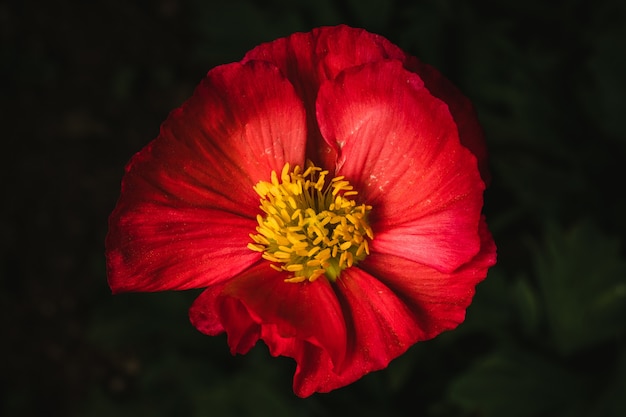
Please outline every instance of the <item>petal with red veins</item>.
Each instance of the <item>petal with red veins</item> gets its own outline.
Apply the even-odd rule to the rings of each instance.
[[[258,196],[252,188],[259,180],[267,180],[271,170],[280,171],[285,163],[303,164],[306,139],[305,109],[290,83],[275,66],[262,61],[250,61],[245,64],[234,63],[218,67],[210,71],[189,100],[180,108],[174,111],[163,124],[160,136],[138,161],[149,160],[136,175],[162,189],[170,198],[174,197],[193,205],[213,207],[254,218],[258,211]],[[134,158],[131,167],[136,164]]]
[[[325,81],[333,78],[344,69],[389,58],[402,59],[405,55],[399,48],[381,36],[343,25],[317,28],[307,33],[299,33],[267,43],[261,44],[247,53],[243,61],[252,60],[265,60],[278,66],[295,87],[298,94],[303,100],[308,111],[308,121],[309,139],[307,147],[307,156],[316,164],[332,170],[335,160],[336,144],[332,142],[326,143],[320,135],[315,114],[315,101],[319,87]]]
[[[490,183],[491,177],[489,170],[486,145],[483,132],[478,120],[476,112],[470,100],[461,93],[455,85],[441,74],[438,70],[431,66],[420,61],[413,57],[408,56],[405,65],[406,68],[418,74],[423,81],[427,89],[436,97],[443,101],[448,105],[450,112],[456,123],[458,128],[460,142],[467,148],[477,157],[479,169],[484,182],[488,185]]]
[[[350,384],[370,372],[385,368],[391,360],[399,356],[418,340],[423,338],[422,331],[410,310],[392,291],[375,278],[357,267],[345,270],[333,286],[343,309],[346,322],[348,342],[345,361],[339,366],[335,365],[324,351],[313,346],[301,346],[295,357],[298,364],[294,380],[294,390],[298,396],[306,397],[315,392],[326,392]]]
[[[373,207],[370,220],[375,236],[371,246],[372,251],[399,255],[445,271],[452,271],[476,255],[480,245],[477,229],[483,201],[484,184],[480,177],[474,155],[460,144],[456,125],[445,104],[430,94],[419,77],[403,68],[400,61],[385,61],[346,70],[335,79],[322,85],[318,94],[317,113],[322,133],[328,140],[337,142],[340,147],[336,174],[345,176],[359,193],[359,198]]]
[[[275,66],[265,62],[251,61],[220,66],[209,72],[192,97],[180,108],[172,112],[162,126],[160,135],[129,162],[122,184],[121,196],[109,220],[109,233],[106,240],[108,277],[113,292],[130,291],[152,291],[206,287],[241,272],[259,259],[259,254],[247,249],[248,233],[255,231],[259,200],[252,187],[261,179],[267,180],[271,170],[280,171],[285,163],[303,164],[306,133],[304,108],[293,87]]]
[[[249,233],[255,229],[256,221],[229,213],[207,208],[176,208],[146,203],[127,210],[119,210],[111,221],[115,222],[107,237],[107,264],[109,285],[114,293],[129,291],[159,291],[173,289],[201,288],[232,276],[244,270],[260,258],[260,254],[245,247],[250,240]]]
[[[445,273],[399,256],[373,253],[358,265],[378,279],[405,302],[411,311],[411,315],[416,319],[423,334],[421,340],[433,338],[440,333],[454,328],[464,320],[466,309],[470,304],[474,294],[476,285],[486,277],[488,268],[494,265],[496,261],[496,248],[483,217],[480,224],[481,249],[479,253],[471,260],[453,272]]]

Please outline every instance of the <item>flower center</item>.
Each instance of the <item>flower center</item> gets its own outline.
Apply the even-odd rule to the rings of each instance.
[[[367,216],[372,207],[364,204],[359,205],[352,199],[357,193],[343,176],[334,177],[327,184],[326,177],[328,172],[309,163],[304,171],[296,165],[291,172],[289,164],[284,165],[279,179],[275,170],[271,175],[271,182],[261,181],[253,188],[260,196],[262,215],[257,216],[258,225],[256,234],[249,234],[255,243],[248,243],[248,248],[262,253],[262,257],[271,262],[270,266],[279,271],[288,271],[294,275],[285,282],[294,282],[313,281],[324,274],[333,282],[337,279],[341,271],[364,259],[369,253],[368,239],[373,239],[373,232],[367,221]]]

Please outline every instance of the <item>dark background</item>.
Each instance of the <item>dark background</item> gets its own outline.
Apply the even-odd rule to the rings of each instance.
[[[272,415],[325,416],[626,416],[626,320],[625,194],[626,4],[618,1],[421,1],[330,0],[206,1],[161,0],[27,1],[0,2],[0,95],[2,200],[0,206],[0,340],[0,415],[5,416],[194,416]],[[187,310],[197,291],[111,296],[106,281],[103,248],[108,216],[116,201],[125,162],[154,137],[169,111],[183,103],[210,67],[241,59],[245,52],[261,42],[321,25],[345,23],[379,33],[439,69],[475,102],[490,148],[493,181],[484,207],[499,250],[499,263],[479,287],[465,323],[456,330],[417,345],[387,368],[330,394],[297,399],[290,388],[295,363],[285,358],[272,359],[262,343],[246,356],[231,357],[224,337],[204,337],[188,323]]]

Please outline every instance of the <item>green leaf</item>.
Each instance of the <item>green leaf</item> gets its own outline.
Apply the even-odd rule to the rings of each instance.
[[[543,316],[543,309],[538,298],[537,292],[530,284],[527,279],[519,278],[512,287],[512,300],[517,309],[519,322],[525,335],[536,335],[541,327],[541,320]]]
[[[605,2],[597,6],[595,15],[596,25],[595,30],[587,34],[587,41],[589,50],[587,59],[584,61],[585,77],[580,77],[577,89],[581,105],[595,123],[598,129],[610,139],[621,142],[622,146],[626,145],[626,126],[623,121],[623,99],[626,92],[626,56],[623,52],[623,47],[626,43],[626,27],[621,20],[614,17],[626,14],[626,7],[623,2]]]
[[[487,357],[479,362],[464,375],[451,384],[449,395],[452,402],[468,412],[485,417],[572,416],[582,415],[581,406],[585,391],[582,381],[574,374],[545,358],[517,350],[504,350]]]
[[[563,354],[569,355],[596,344],[614,339],[624,334],[624,320],[626,316],[626,264],[620,255],[620,240],[606,236],[591,223],[581,223],[565,231],[553,225],[549,226],[543,244],[532,247],[534,254],[534,268],[538,287],[546,315],[546,319],[552,341],[556,350]]]
[[[593,412],[589,414],[592,417],[621,417],[626,415],[626,350],[622,355],[615,368],[615,372],[611,375],[607,375],[608,385],[603,389],[603,393],[597,402]]]

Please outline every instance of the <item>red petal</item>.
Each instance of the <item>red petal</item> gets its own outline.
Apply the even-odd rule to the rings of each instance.
[[[208,335],[213,336],[226,331],[232,354],[245,354],[254,346],[260,337],[259,318],[251,315],[246,307],[238,299],[230,298],[224,299],[223,292],[228,282],[209,287],[196,298],[189,311],[190,322],[200,331]]]
[[[308,282],[297,284],[283,282],[288,275],[272,270],[266,262],[262,262],[222,286],[207,289],[194,303],[190,311],[192,322],[198,329],[208,334],[217,334],[222,328],[227,332],[229,345],[233,353],[245,353],[259,337],[263,339],[274,356],[282,355],[298,359],[304,346],[310,344],[326,352],[329,361],[339,367],[344,359],[346,348],[346,331],[341,308],[331,286],[326,279],[320,278],[312,283]]]
[[[470,304],[475,291],[475,286],[486,277],[488,268],[494,265],[496,261],[496,247],[485,222],[482,218],[480,227],[481,245],[480,252],[470,261],[453,272],[443,273],[420,263],[413,262],[403,257],[377,254],[373,253],[362,262],[359,266],[376,277],[395,293],[409,306],[423,333],[422,339],[432,338],[443,331],[453,329],[464,320],[466,307]]]
[[[192,324],[202,333],[212,336],[218,335],[224,331],[217,308],[217,300],[227,282],[211,286],[204,290],[194,301],[189,311],[189,317]]]
[[[190,310],[191,322],[203,333],[214,335],[226,330],[232,353],[246,353],[259,338],[265,341],[274,357],[280,355],[295,358],[297,365],[294,380],[294,392],[303,398],[315,392],[326,392],[353,382],[369,372],[386,367],[390,360],[400,355],[411,345],[424,336],[409,308],[387,288],[374,278],[357,268],[347,269],[333,287],[323,277],[312,283],[292,284],[283,282],[284,274],[275,272],[263,263],[227,283],[209,288],[198,297]]]
[[[463,95],[454,84],[453,84],[436,69],[429,65],[423,63],[413,57],[407,57],[405,64],[406,68],[418,74],[423,81],[427,89],[435,96],[447,104],[450,112],[456,123],[458,128],[460,141],[467,148],[477,157],[479,170],[485,183],[489,185],[491,178],[487,157],[487,150],[483,132],[478,120],[476,112],[468,98]]]
[[[373,206],[371,222],[375,237],[372,243],[372,251],[396,254],[449,272],[472,258],[478,251],[480,243],[477,230],[482,202],[483,183],[478,172],[474,155],[460,144],[456,126],[445,104],[431,95],[418,76],[404,69],[399,61],[385,61],[347,70],[335,79],[321,86],[318,96],[318,118],[322,133],[328,140],[337,142],[342,150],[337,165],[337,173],[346,177],[360,193],[360,198]]]
[[[338,73],[347,68],[388,58],[402,59],[405,55],[400,49],[382,37],[362,30],[340,25],[341,26],[317,28],[307,33],[296,33],[291,36],[260,45],[247,53],[243,63],[250,59],[268,61],[278,66],[291,82],[308,110],[308,120],[309,140],[306,155],[318,165],[330,169],[334,168],[336,144],[332,143],[327,144],[321,137],[315,116],[315,99],[320,85],[325,81],[334,78]]]
[[[388,59],[397,59],[402,61],[406,69],[418,74],[433,95],[448,104],[451,113],[458,127],[460,140],[477,158],[482,177],[487,184],[490,178],[487,162],[487,153],[483,134],[471,102],[449,81],[434,68],[405,53],[382,36],[370,33],[362,29],[340,26],[316,28],[307,33],[296,33],[291,36],[260,45],[249,52],[243,60],[257,59],[271,62],[278,66],[290,80],[308,109],[315,109],[315,100],[319,87],[324,81],[334,79],[343,69]],[[308,120],[310,141],[308,145],[307,154],[319,165],[330,169],[334,164],[336,144],[332,143],[328,146],[322,141],[313,112],[310,110]]]
[[[322,277],[313,283],[289,284],[283,282],[283,274],[275,272],[262,263],[232,281],[206,290],[194,303],[190,311],[191,320],[200,331],[212,335],[226,330],[232,353],[246,353],[259,338],[265,341],[274,357],[280,355],[294,358],[297,363],[293,386],[297,396],[306,397],[316,392],[327,392],[351,383],[368,373],[385,367],[417,341],[429,339],[446,330],[456,327],[464,318],[466,308],[471,301],[475,285],[485,277],[487,268],[495,263],[495,246],[483,219],[480,231],[482,242],[481,251],[474,259],[453,273],[446,274],[403,258],[373,254],[360,264],[365,270],[356,267],[345,270],[333,287]]]
[[[129,291],[158,291],[174,289],[200,288],[236,275],[257,261],[261,255],[245,247],[250,242],[249,233],[255,230],[256,222],[236,215],[211,209],[191,208],[176,208],[153,204],[144,203],[132,209],[123,208],[113,214],[106,242],[108,278],[110,287],[114,293]]]
[[[333,365],[324,352],[311,348],[302,351],[298,360],[298,367],[294,380],[294,391],[301,396],[307,396],[315,392],[326,392],[350,384],[369,372],[385,368],[391,360],[402,354],[415,342],[424,338],[423,332],[411,311],[392,291],[375,278],[358,268],[344,270],[335,287],[338,297],[343,307],[348,329],[348,343],[345,362],[339,367]]]
[[[237,63],[221,66],[210,71],[189,100],[180,108],[172,112],[162,127],[160,136],[130,162],[125,186],[130,188],[132,179],[139,176],[134,183],[149,182],[144,187],[152,189],[151,201],[157,198],[161,201],[181,200],[193,206],[212,207],[252,217],[258,213],[258,197],[252,188],[260,179],[268,180],[272,170],[280,172],[285,163],[303,164],[306,138],[305,113],[301,100],[296,96],[292,86],[274,65],[257,61],[250,61],[244,65]]]
[[[285,163],[303,164],[306,135],[304,109],[293,88],[276,67],[267,63],[251,61],[244,65],[236,63],[215,68],[199,86],[192,97],[180,108],[172,112],[162,127],[160,136],[131,159],[122,183],[122,192],[117,205],[109,220],[109,232],[106,242],[109,283],[113,291],[149,291],[205,287],[239,273],[256,261],[260,256],[246,248],[249,233],[255,231],[259,200],[252,187],[261,179],[268,179],[272,170],[280,171]]]
[[[495,263],[495,246],[484,226],[484,248],[476,258],[453,274],[445,274],[402,258],[373,255],[365,262],[371,271],[382,278],[383,282],[359,268],[352,268],[344,271],[334,287],[343,309],[347,327],[348,342],[345,361],[338,367],[330,359],[326,351],[312,344],[302,343],[290,344],[289,349],[298,364],[294,380],[294,390],[298,396],[306,397],[315,392],[327,392],[349,384],[370,372],[385,368],[390,361],[404,353],[414,343],[431,338],[458,325],[465,318],[465,310],[471,301],[475,285],[485,277],[487,268]]]
[[[264,262],[231,281],[208,289],[195,301],[190,311],[191,322],[202,332],[213,335],[226,330],[232,353],[246,353],[259,338],[265,341],[274,357],[280,355],[294,358],[297,363],[293,386],[296,394],[304,398],[316,392],[327,392],[351,383],[368,373],[386,367],[390,361],[403,353],[415,342],[431,338],[446,330],[452,329],[464,320],[465,310],[473,297],[475,285],[485,277],[488,268],[495,263],[495,246],[483,219],[480,227],[481,251],[474,259],[454,272],[447,274],[400,257],[372,254],[357,267],[345,270],[333,287],[323,278],[308,284],[288,284],[283,282],[284,275],[269,269]]]

